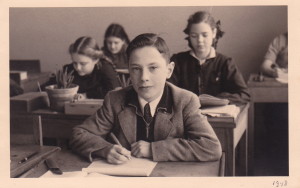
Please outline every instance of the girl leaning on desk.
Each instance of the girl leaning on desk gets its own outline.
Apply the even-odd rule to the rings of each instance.
[[[63,66],[63,70],[69,72],[74,71],[73,74],[74,76],[73,83],[79,85],[78,93],[81,94],[80,98],[92,98],[99,99],[104,97],[108,91],[113,90],[120,87],[116,71],[114,70],[113,66],[105,57],[97,44],[96,40],[90,37],[85,36],[79,38],[73,43],[69,47],[69,53],[71,57],[72,63]],[[56,78],[51,78],[47,84],[54,84]]]
[[[215,51],[218,39],[225,33],[220,28],[220,22],[216,22],[209,12],[199,11],[189,17],[187,26],[184,30],[184,33],[188,35],[186,39],[191,50],[175,54],[170,58],[175,64],[175,68],[172,76],[170,80],[171,82],[180,87],[191,91],[198,95],[205,94],[228,99],[232,103],[245,103],[249,101],[250,97],[247,87],[242,75],[235,64],[233,63],[231,58]]]

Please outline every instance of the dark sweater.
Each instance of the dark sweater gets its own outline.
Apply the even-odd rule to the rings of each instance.
[[[223,55],[219,53],[216,53],[216,57],[207,59],[205,63],[200,66],[199,61],[195,57],[191,56],[189,51],[176,54],[171,57],[171,61],[175,62],[175,68],[172,76],[169,81],[180,87],[188,90],[193,92],[198,95],[203,94],[207,94],[218,97],[223,98],[227,98],[233,103],[245,103],[250,100],[250,96],[248,91],[247,86],[241,74],[236,66],[232,61],[232,59]],[[199,79],[201,83],[199,88]]]

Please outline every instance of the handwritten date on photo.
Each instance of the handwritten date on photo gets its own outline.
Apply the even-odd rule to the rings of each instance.
[[[271,184],[275,187],[282,187],[287,186],[287,180],[283,180],[285,181],[273,181],[273,184]]]

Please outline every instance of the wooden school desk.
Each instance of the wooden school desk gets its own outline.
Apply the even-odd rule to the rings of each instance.
[[[225,172],[225,176],[231,176],[240,175],[244,176],[247,175],[247,149],[248,145],[247,142],[248,116],[248,112],[249,104],[244,105],[240,106],[240,112],[237,117],[208,117],[208,121],[212,126],[216,134],[220,141],[222,148],[223,152],[225,152],[226,158]],[[236,174],[236,149],[239,144],[239,151],[238,156],[240,164],[238,169],[239,174]]]
[[[220,160],[211,162],[158,162],[156,166],[150,175],[152,177],[205,177],[224,176],[225,161],[225,157],[224,152]],[[88,167],[90,163],[86,160],[79,156],[73,153],[69,150],[62,150],[53,157],[51,159],[55,160],[60,169],[64,172],[79,171],[83,168]],[[32,173],[27,175],[28,178],[36,178],[42,175],[47,172],[47,168],[45,164],[41,164],[32,171]]]
[[[10,174],[11,178],[20,177],[25,177],[32,173],[34,170],[38,165],[43,163],[44,161],[52,156],[60,150],[60,148],[55,146],[48,146],[28,145],[11,145],[10,148]]]
[[[249,175],[253,175],[254,155],[254,125],[255,104],[258,103],[287,103],[288,101],[288,84],[281,83],[276,80],[275,78],[265,77],[264,76],[264,81],[260,82],[256,81],[254,81],[254,78],[258,75],[256,74],[251,74],[248,81],[248,86],[250,91],[251,99],[249,110],[249,123],[248,121],[249,126],[248,130],[249,132],[248,136],[249,141],[248,152],[248,166],[249,172],[248,170]]]
[[[223,152],[225,152],[226,158],[226,167],[225,176],[235,176],[236,160],[235,156],[238,143],[240,143],[241,153],[240,160],[242,165],[241,168],[242,170],[241,175],[246,175],[247,169],[247,133],[248,109],[249,105],[245,105],[240,107],[241,111],[236,118],[230,117],[209,117],[208,120],[211,124],[217,135],[221,143]],[[77,125],[83,122],[89,115],[70,115],[62,113],[52,111],[48,109],[40,109],[32,112],[34,120],[34,136],[37,143],[43,146],[43,137],[63,139],[70,138],[72,132],[72,128]]]
[[[129,70],[127,69],[116,69],[116,71],[118,74],[122,88],[123,88],[129,85],[130,83],[129,74]]]

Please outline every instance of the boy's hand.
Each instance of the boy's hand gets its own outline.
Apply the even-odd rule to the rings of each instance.
[[[140,158],[144,157],[145,158],[151,158],[152,156],[151,143],[141,140],[137,142],[136,142],[131,145],[131,154],[136,157]]]
[[[113,146],[109,151],[107,155],[107,160],[109,163],[116,164],[121,164],[126,162],[131,159],[131,152],[119,145],[113,145]]]

